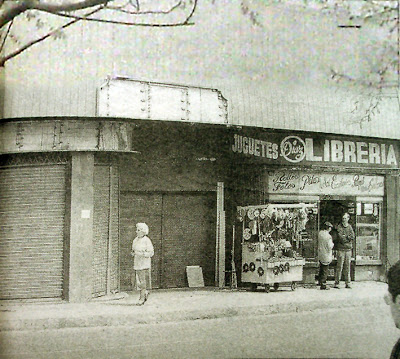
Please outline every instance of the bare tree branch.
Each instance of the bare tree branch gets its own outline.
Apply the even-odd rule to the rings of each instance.
[[[133,15],[139,15],[160,14],[167,14],[171,13],[182,5],[182,1],[178,1],[175,5],[171,6],[168,10],[160,10],[140,11],[139,8],[139,4],[137,1],[137,8],[135,4],[136,11],[132,11],[126,10],[123,8],[126,6],[112,6],[108,5],[107,4],[106,9],[115,10],[125,13]]]
[[[3,11],[1,15],[0,16],[0,28],[1,28],[18,16],[29,9],[27,5],[24,3],[16,2],[13,6],[9,6],[7,9],[3,9]],[[4,7],[8,6],[3,4],[3,8]]]
[[[5,33],[3,40],[0,47],[0,53],[2,52],[6,42],[8,36],[10,32],[11,28],[13,24],[13,22],[12,20],[9,24],[9,25],[6,32]]]
[[[86,9],[92,7],[100,5],[107,5],[107,3],[114,0],[81,0],[76,3],[66,3],[60,4],[48,3],[42,0],[43,1],[34,1],[31,9],[36,10],[54,13],[59,12],[70,12],[78,10]]]
[[[59,14],[59,16],[64,17],[71,18],[77,20],[83,20],[87,21],[104,23],[122,25],[127,26],[131,26],[154,27],[171,27],[190,26],[195,24],[190,22],[189,23],[188,18],[180,22],[168,23],[159,23],[161,24],[153,23],[143,23],[127,22],[115,20],[110,20],[94,18],[87,18],[83,16],[82,17],[63,14]]]
[[[24,0],[22,1],[3,1],[1,5],[2,5],[2,12],[0,16],[0,28],[5,25],[16,17],[28,10],[36,10],[55,14],[59,12],[70,12],[84,9],[100,5],[106,5],[110,1],[114,0],[82,0],[76,3],[72,3],[54,4],[41,1],[29,0]]]
[[[156,23],[140,23],[116,21],[110,20],[91,18],[89,17],[102,10],[110,9],[106,5],[107,1],[101,0],[104,4],[89,12],[81,16],[75,16],[62,13],[55,13],[54,15],[71,18],[74,19],[40,37],[25,44],[16,50],[7,55],[0,57],[0,67],[4,66],[5,63],[35,45],[58,33],[62,30],[80,21],[93,21],[97,22],[115,24],[133,26],[162,27],[187,26],[193,24],[189,22],[193,16],[197,6],[198,0],[194,0],[192,9],[186,17],[181,22],[165,23],[158,24]],[[146,11],[135,13],[136,15],[151,14],[166,14],[171,13],[177,9],[182,4],[181,0],[180,1],[167,10],[163,11],[145,12]],[[139,10],[139,1],[133,0],[128,1],[136,1],[135,7]],[[4,46],[3,42],[2,48]]]
[[[166,27],[189,26],[194,24],[189,22],[193,15],[195,11],[197,6],[198,0],[193,0],[193,6],[189,14],[181,21],[170,23],[154,23],[156,22],[147,23],[112,20],[101,19],[97,18],[91,18],[68,14],[62,13],[58,13],[57,16],[81,20],[90,21],[103,23],[116,24],[128,26],[156,27]],[[147,11],[143,11],[133,12],[121,9],[119,7],[115,7],[105,6],[104,9],[113,10],[134,15],[152,15],[159,14],[166,15],[172,13],[182,5],[182,1],[180,1],[167,10]]]
[[[84,17],[80,18],[82,19],[75,19],[67,23],[56,29],[51,31],[39,38],[29,42],[24,45],[18,49],[7,55],[2,57],[0,57],[0,67],[3,67],[7,61],[17,56],[28,49],[29,48],[39,43],[52,36],[61,30],[62,30],[84,19]],[[89,12],[84,16],[90,16],[103,9],[104,6],[101,6]]]

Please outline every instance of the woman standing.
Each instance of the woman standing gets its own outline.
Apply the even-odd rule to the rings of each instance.
[[[147,236],[149,232],[148,226],[144,223],[136,223],[136,236],[132,243],[132,249],[131,254],[134,258],[134,272],[135,276],[136,286],[140,291],[140,298],[136,305],[143,305],[147,300],[149,295],[149,291],[151,283],[151,258],[154,254],[154,249],[151,240]]]

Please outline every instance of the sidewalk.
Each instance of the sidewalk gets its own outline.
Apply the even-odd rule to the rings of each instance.
[[[279,288],[276,292],[272,290],[268,293],[261,291],[253,292],[241,290],[220,289],[212,288],[193,289],[153,290],[150,295],[148,302],[143,306],[135,306],[138,297],[138,293],[122,293],[107,297],[99,298],[87,303],[46,302],[26,303],[8,301],[0,304],[0,331],[11,330],[34,330],[78,327],[117,326],[181,321],[235,316],[266,315],[278,313],[308,311],[323,309],[373,305],[384,305],[383,296],[387,289],[387,284],[378,282],[354,282],[351,289],[340,288],[323,291],[316,286],[299,286],[294,292],[288,287]]]

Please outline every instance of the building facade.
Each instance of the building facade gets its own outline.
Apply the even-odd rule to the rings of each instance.
[[[155,288],[187,287],[186,266],[199,265],[202,269],[206,286],[223,286],[229,284],[230,254],[234,244],[237,270],[242,266],[240,255],[241,233],[237,221],[236,207],[272,203],[312,204],[305,227],[297,241],[295,249],[305,260],[304,281],[314,281],[317,268],[317,235],[321,222],[328,220],[336,224],[344,211],[349,211],[356,234],[353,250],[352,280],[384,280],[386,268],[399,258],[400,185],[399,180],[399,141],[294,131],[273,130],[222,124],[207,124],[108,118],[98,119],[84,118],[38,118],[3,121],[1,125],[2,138],[1,191],[2,234],[0,238],[2,257],[0,276],[2,280],[1,299],[59,298],[74,301],[83,301],[98,296],[131,289],[132,260],[130,250],[136,222],[146,221],[156,253],[152,261],[152,281]],[[233,227],[238,228],[233,240]]]
[[[358,84],[332,81],[332,70],[356,79],[369,79],[380,49],[373,47],[386,41],[381,25],[370,21],[357,28],[341,26],[332,12],[323,12],[321,2],[261,2],[257,8],[263,26],[256,26],[235,2],[204,0],[197,7],[193,26],[149,28],[81,21],[64,30],[65,39],[58,41],[42,41],[8,62],[2,71],[0,139],[0,299],[58,298],[73,301],[86,301],[98,296],[130,289],[132,260],[129,254],[135,223],[146,221],[155,249],[152,270],[153,288],[186,287],[186,266],[201,265],[206,286],[223,286],[228,283],[233,245],[237,270],[242,266],[240,254],[241,235],[237,215],[237,207],[271,203],[306,204],[311,208],[306,226],[294,249],[305,258],[304,280],[313,282],[316,269],[316,234],[322,222],[328,219],[336,224],[342,210],[349,210],[357,238],[354,244],[352,274],[354,280],[383,280],[386,269],[400,257],[399,116],[398,85],[376,89]],[[12,34],[21,41],[31,41],[36,29],[22,17],[13,23]],[[376,110],[366,121],[365,114],[372,105]],[[67,20],[58,18],[53,25],[60,26]],[[397,79],[395,70],[389,80]]]

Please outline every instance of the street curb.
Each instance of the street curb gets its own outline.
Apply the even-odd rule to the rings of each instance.
[[[384,304],[381,298],[374,297],[370,298],[358,299],[339,301],[334,300],[328,301],[315,301],[299,303],[289,303],[262,305],[243,307],[229,307],[213,308],[201,310],[157,312],[151,313],[140,313],[124,314],[118,313],[114,315],[94,315],[75,317],[20,319],[14,318],[4,319],[0,319],[0,331],[13,331],[36,330],[95,327],[130,326],[144,324],[153,324],[199,320],[224,318],[240,316],[258,316],[309,311],[310,312],[325,309],[335,309],[356,307],[375,306]]]

